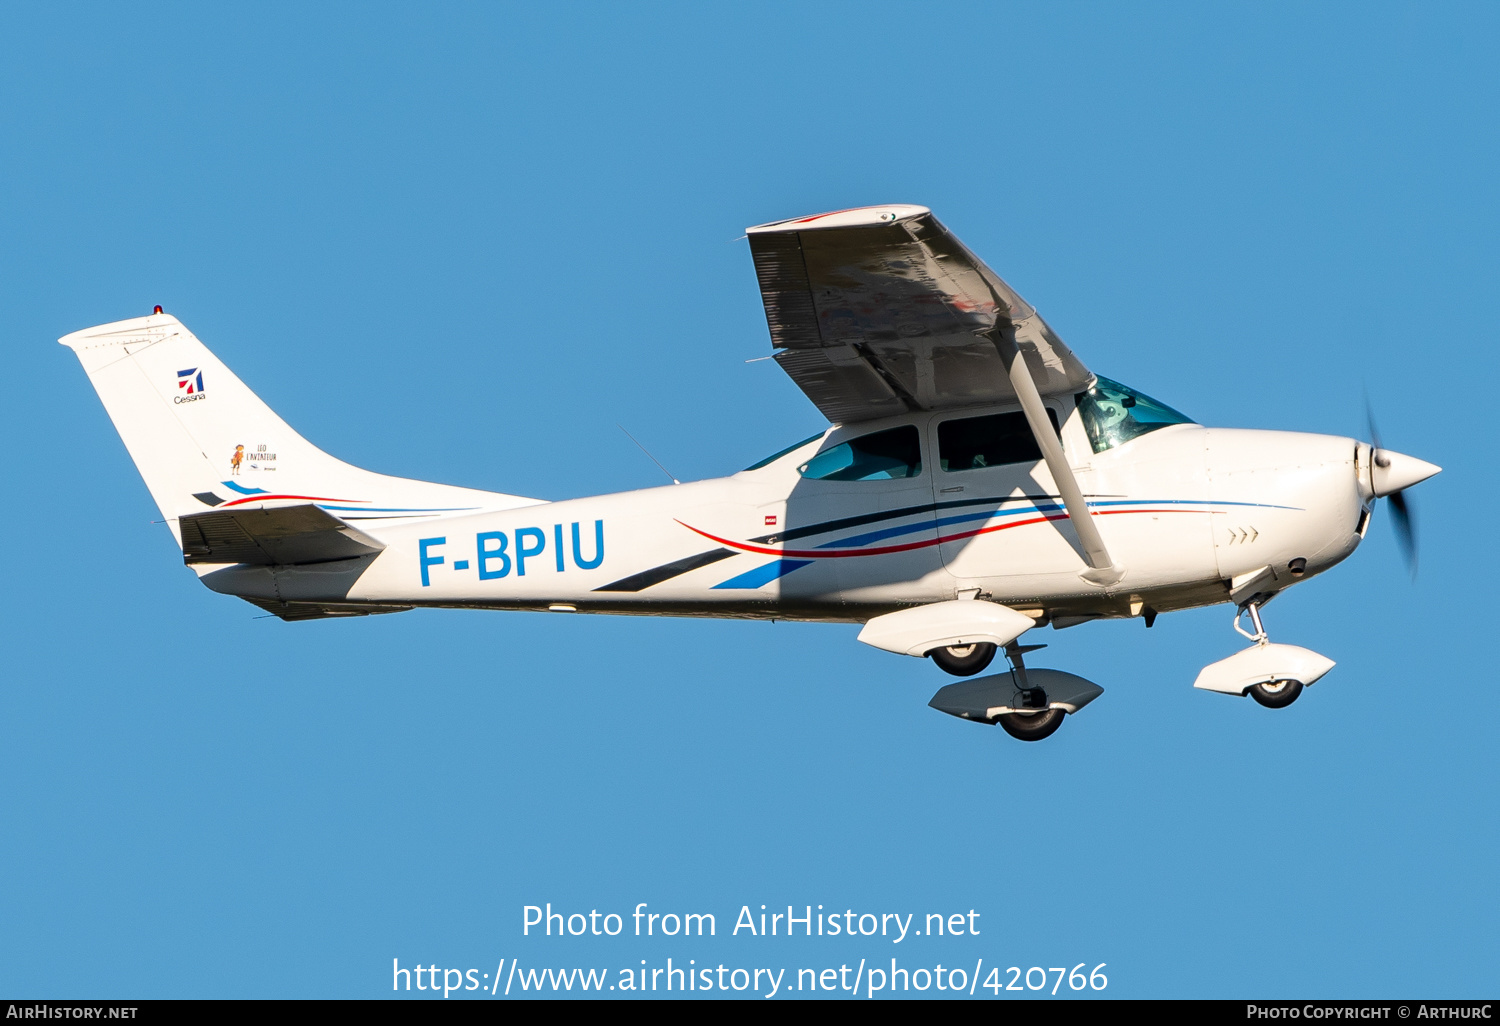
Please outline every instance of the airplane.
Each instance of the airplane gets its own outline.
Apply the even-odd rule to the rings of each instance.
[[[239,597],[287,621],[399,612],[421,607],[820,621],[863,625],[857,640],[888,652],[926,659],[960,679],[938,690],[930,706],[1031,742],[1047,737],[1104,690],[1077,674],[1026,665],[1028,630],[1138,617],[1149,627],[1161,613],[1227,603],[1250,646],[1203,669],[1193,686],[1285,708],[1335,664],[1307,648],[1269,642],[1261,610],[1277,595],[1348,558],[1366,535],[1377,499],[1389,498],[1402,540],[1414,543],[1405,491],[1441,469],[1371,440],[1304,433],[1205,427],[1149,395],[1090,371],[1036,312],[922,205],[864,206],[746,229],[776,361],[830,422],[829,428],[725,477],[558,502],[375,474],[329,456],[292,430],[176,319],[164,311],[77,331],[58,340],[77,354],[191,569],[211,591]],[[979,677],[1003,651],[1009,670]]]

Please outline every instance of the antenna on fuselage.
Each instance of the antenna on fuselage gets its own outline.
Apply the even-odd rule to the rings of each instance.
[[[617,425],[638,448],[651,459],[674,484],[682,483],[672,475],[658,459],[653,455],[626,429],[622,425],[617,423]]]

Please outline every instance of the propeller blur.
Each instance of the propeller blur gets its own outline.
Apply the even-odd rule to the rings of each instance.
[[[1414,509],[1405,495],[1405,490],[1439,473],[1441,469],[1434,464],[1383,448],[1373,414],[1367,402],[1367,417],[1372,449],[1371,485],[1374,498],[1388,498],[1398,542],[1411,575],[1415,578],[1418,564]]]

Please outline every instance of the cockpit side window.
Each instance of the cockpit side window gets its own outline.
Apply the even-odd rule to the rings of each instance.
[[[942,422],[938,428],[938,462],[943,471],[953,472],[1022,463],[1036,463],[1042,460],[1042,455],[1024,414],[1019,412],[953,419]],[[1055,433],[1057,429],[1057,414],[1048,406],[1047,413]]]
[[[1099,377],[1092,389],[1076,396],[1077,406],[1094,452],[1101,453],[1149,432],[1176,424],[1195,423],[1190,418],[1152,398],[1110,379]]]
[[[884,480],[915,477],[921,473],[920,442],[918,428],[908,425],[857,437],[821,452],[799,468],[802,477],[815,480],[856,481]]]

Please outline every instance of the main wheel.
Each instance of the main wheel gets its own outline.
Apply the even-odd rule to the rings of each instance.
[[[1286,679],[1252,686],[1249,690],[1250,697],[1266,708],[1281,708],[1291,705],[1300,695],[1304,686],[1300,681]]]
[[[1004,730],[1013,737],[1023,741],[1039,741],[1053,734],[1060,726],[1066,714],[1063,709],[1053,708],[1029,714],[1011,713],[998,715],[997,720]]]
[[[982,671],[991,663],[996,653],[996,646],[992,643],[976,643],[968,645],[935,649],[928,654],[941,669],[950,674],[958,676],[972,676]]]

